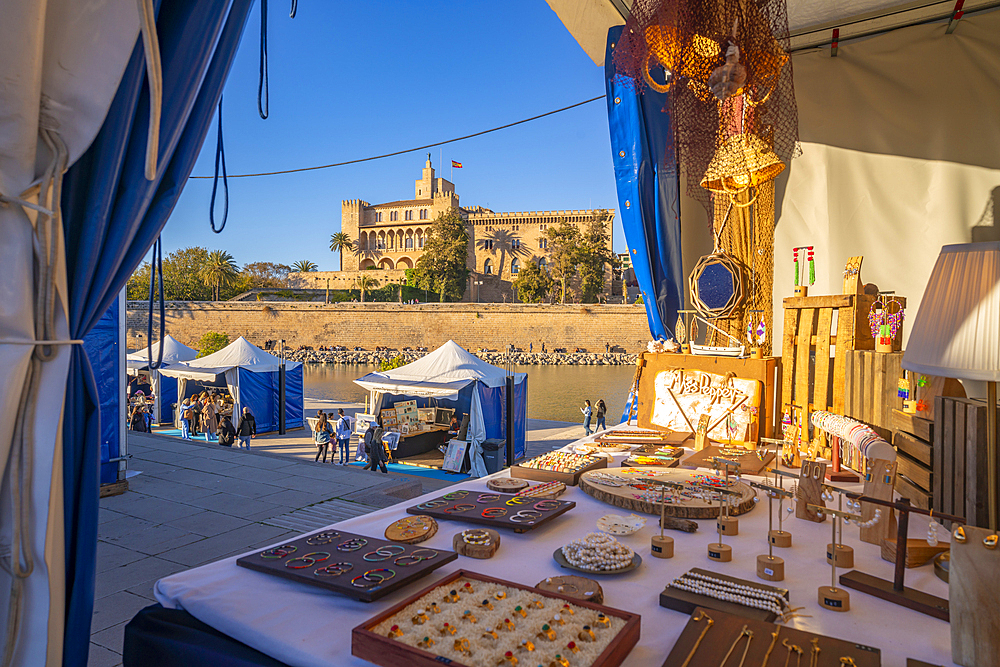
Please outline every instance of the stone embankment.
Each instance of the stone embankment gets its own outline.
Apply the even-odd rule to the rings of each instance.
[[[428,352],[386,350],[378,351],[346,351],[286,350],[285,355],[286,359],[306,363],[323,363],[353,365],[375,365],[401,355],[407,364],[424,356]],[[592,353],[514,352],[512,361],[518,365],[635,365],[637,355],[622,353]],[[506,352],[472,352],[481,359],[494,365],[501,366],[506,362]]]

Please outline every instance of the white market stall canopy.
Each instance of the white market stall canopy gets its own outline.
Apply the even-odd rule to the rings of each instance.
[[[147,367],[151,358],[154,362],[158,359],[160,346],[163,345],[162,363],[167,365],[194,360],[197,356],[197,350],[181,343],[169,334],[162,340],[155,343],[151,346],[151,356],[148,349],[144,348],[128,354],[126,358],[127,368],[131,370],[136,369],[142,369]]]
[[[833,39],[832,30],[838,28],[841,41],[907,26],[951,17],[957,8],[954,0],[900,3],[896,0],[786,0],[792,51],[828,43]],[[612,26],[624,24],[634,0],[545,0],[591,59],[598,65],[604,65],[607,33]],[[965,13],[998,6],[997,0],[966,0],[963,9]]]
[[[212,380],[218,375],[235,368],[240,368],[259,373],[276,372],[282,363],[281,359],[263,350],[249,342],[244,337],[240,337],[224,349],[201,358],[186,362],[182,361],[160,370],[161,374],[173,377],[198,380]],[[300,366],[300,362],[284,362],[285,368],[290,369]]]
[[[356,384],[370,391],[438,398],[457,398],[458,392],[472,382],[478,381],[490,387],[499,387],[505,385],[507,374],[505,370],[481,360],[450,339],[438,349],[411,363],[389,371],[371,373],[356,380]],[[526,373],[515,373],[515,383],[521,383],[526,378]]]

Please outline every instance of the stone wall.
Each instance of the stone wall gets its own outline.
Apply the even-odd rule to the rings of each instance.
[[[376,346],[436,348],[451,338],[467,349],[503,349],[510,343],[527,351],[531,343],[537,353],[544,341],[547,350],[565,348],[572,352],[577,347],[593,352],[604,352],[606,344],[633,353],[642,350],[650,336],[643,306],[609,305],[443,304],[402,305],[395,303],[355,303],[335,304],[272,302],[166,302],[166,331],[182,342],[194,347],[203,334],[214,331],[228,334],[232,340],[241,336],[262,347],[266,340],[284,339],[292,348],[302,345],[361,347],[371,350]],[[129,301],[127,313],[127,344],[130,350],[145,345],[148,312],[145,302]]]

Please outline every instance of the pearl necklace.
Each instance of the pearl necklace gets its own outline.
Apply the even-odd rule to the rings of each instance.
[[[696,573],[689,572],[671,582],[670,586],[682,590],[745,606],[769,611],[780,617],[784,616],[788,605],[781,590],[772,591],[713,578]]]
[[[629,547],[618,542],[613,536],[600,532],[593,532],[587,534],[583,539],[575,540],[562,547],[562,552],[568,563],[578,568],[591,571],[614,571],[623,569],[630,564],[634,556],[634,551]]]

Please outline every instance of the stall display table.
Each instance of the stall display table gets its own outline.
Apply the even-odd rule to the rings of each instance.
[[[400,434],[399,442],[392,456],[397,459],[402,459],[413,456],[426,453],[435,449],[440,445],[447,441],[448,426],[426,425],[426,429],[405,434]]]
[[[462,568],[532,586],[547,577],[571,574],[552,559],[553,550],[596,529],[596,520],[614,509],[571,486],[560,499],[576,502],[576,508],[552,524],[526,534],[505,533],[502,546],[490,560],[459,558],[420,582],[372,603],[346,599],[309,587],[238,567],[233,557],[161,579],[155,586],[156,599],[167,609],[184,609],[199,621],[252,648],[294,667],[325,667],[332,664],[358,666],[370,664],[350,655],[351,629],[445,575]],[[794,537],[793,547],[780,550],[786,564],[786,579],[779,585],[790,590],[790,602],[810,616],[793,619],[788,626],[882,649],[882,665],[903,667],[910,656],[938,665],[950,665],[950,627],[948,623],[852,590],[850,613],[836,613],[818,607],[817,588],[830,583],[830,570],[825,561],[825,546],[830,539],[829,525],[790,518],[783,525]],[[756,581],[756,556],[767,552],[768,513],[765,502],[741,518],[739,535],[725,538],[734,551],[731,563],[711,562],[706,555],[707,543],[717,540],[712,520],[702,520],[696,533],[669,532],[676,542],[673,559],[644,558],[641,567],[602,581],[606,605],[641,615],[643,630],[639,641],[623,664],[632,667],[662,664],[689,620],[687,615],[660,607],[658,594],[674,577],[696,567],[747,580]],[[408,516],[405,508],[438,497],[444,489],[333,526],[338,529],[378,537],[389,523]],[[860,542],[856,526],[844,528],[844,541],[855,548],[855,570],[891,580],[894,565],[881,559],[878,546]],[[907,586],[947,598],[948,585],[936,578],[930,565],[907,571]],[[643,556],[649,555],[650,538],[660,530],[651,521],[641,531],[618,539]],[[509,475],[506,470],[493,476],[461,482],[454,487],[487,493],[488,479]],[[453,530],[441,531],[420,546],[450,550]],[[201,667],[203,663],[191,659],[186,667]]]

